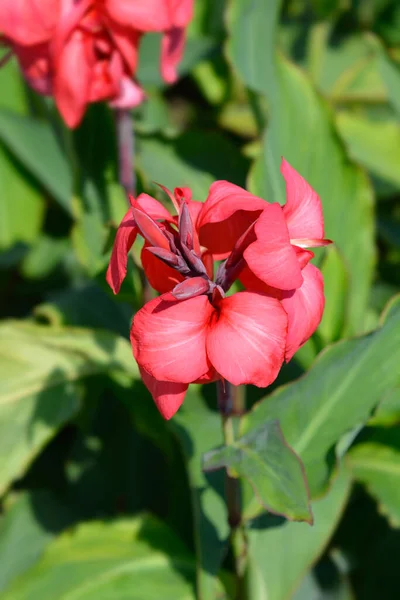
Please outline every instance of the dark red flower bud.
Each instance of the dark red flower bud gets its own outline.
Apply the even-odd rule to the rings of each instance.
[[[156,221],[155,221],[145,213],[140,210],[136,208],[131,208],[138,228],[143,236],[148,242],[154,246],[166,249],[166,250],[170,251],[170,247],[168,239],[160,228]]]
[[[203,294],[207,294],[210,290],[210,282],[206,280],[202,277],[195,277],[193,278],[187,279],[175,286],[171,293],[178,300],[184,300],[198,296]]]
[[[194,231],[193,222],[187,205],[184,201],[180,206],[179,223],[179,232],[181,241],[189,250],[193,250],[194,246],[193,240],[194,238]]]

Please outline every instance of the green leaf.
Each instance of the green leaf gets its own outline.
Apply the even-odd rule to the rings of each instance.
[[[386,515],[390,523],[394,527],[400,527],[400,447],[396,447],[390,444],[391,440],[388,434],[388,439],[386,444],[384,437],[376,441],[368,441],[357,445],[351,449],[348,455],[348,463],[355,478],[357,480],[364,484],[373,497],[377,500],[380,512]]]
[[[336,39],[333,31],[334,21],[317,23],[311,30],[308,46],[308,65],[314,82],[318,90],[335,102],[343,104],[349,102],[384,102],[387,98],[385,86],[379,70],[379,61],[377,52],[368,35],[358,33],[351,35],[342,36],[340,40]]]
[[[137,367],[132,358],[131,349],[127,341],[107,332],[64,328],[50,328],[27,323],[2,322],[0,329],[0,495],[13,480],[21,476],[27,466],[50,439],[54,436],[58,429],[74,416],[79,411],[81,392],[79,384],[89,376],[112,371],[125,371],[133,377],[137,376]]]
[[[204,457],[203,466],[204,470],[213,470],[226,467],[231,475],[235,477],[241,477],[249,481],[260,504],[267,510],[275,514],[282,515],[291,520],[306,521],[312,524],[313,519],[309,503],[309,499],[303,466],[300,460],[286,442],[281,431],[278,421],[271,421],[261,425],[236,441],[231,445],[222,447],[207,453]]]
[[[191,386],[181,409],[170,423],[172,430],[177,436],[187,462],[189,481],[192,491],[192,503],[193,507],[197,561],[197,591],[199,600],[215,600],[218,583],[216,577],[227,549],[229,530],[226,508],[224,498],[224,473],[221,471],[205,475],[202,469],[202,455],[212,448],[222,444],[222,429],[220,414],[207,408],[199,393],[200,388]]]
[[[178,186],[189,186],[192,190],[194,199],[204,201],[207,196],[211,184],[217,179],[226,179],[239,185],[244,185],[247,165],[247,161],[242,157],[237,148],[224,137],[219,134],[191,131],[172,141],[155,138],[141,138],[139,147],[138,166],[148,186],[155,182],[160,183],[171,189]],[[155,192],[158,186],[154,186]]]
[[[194,561],[180,542],[167,527],[153,517],[142,517],[135,519],[124,519],[108,522],[94,522],[83,524],[62,536],[49,545],[42,560],[22,577],[4,594],[0,596],[2,600],[54,600],[54,598],[79,598],[83,600],[126,600],[152,600],[157,597],[167,600],[189,600],[195,598],[193,590],[194,568]]]
[[[332,467],[332,460],[328,461],[328,453],[346,432],[350,431],[367,420],[372,410],[389,390],[400,384],[400,374],[398,368],[400,361],[400,297],[397,297],[386,316],[383,326],[371,334],[356,339],[340,342],[325,350],[318,358],[308,373],[298,380],[287,386],[279,389],[265,400],[260,402],[255,409],[243,418],[242,432],[245,433],[271,419],[278,419],[286,440],[303,461],[312,497],[319,495],[326,486]]]
[[[350,490],[350,476],[344,471],[339,474],[328,494],[323,498],[313,503],[314,525],[310,527],[304,523],[297,523],[286,521],[272,515],[263,516],[253,522],[248,530],[248,554],[249,558],[248,573],[248,597],[252,600],[281,600],[292,597],[294,591],[306,572],[318,558],[327,544],[343,512]]]
[[[345,143],[350,156],[365,167],[375,175],[395,185],[400,187],[400,125],[395,120],[385,121],[379,120],[375,121],[348,111],[342,111],[337,115],[336,122],[339,132]]]
[[[385,394],[381,402],[378,406],[374,415],[370,420],[368,424],[383,426],[389,426],[398,424],[400,421],[400,387],[390,390]]]
[[[388,94],[390,103],[391,103],[396,111],[398,116],[400,116],[400,67],[390,59],[379,42],[379,70],[386,87]]]
[[[43,221],[45,205],[44,200],[36,184],[16,160],[10,154],[0,141],[0,195],[1,199],[0,208],[0,250],[7,249],[18,243],[32,243],[40,231]]]
[[[49,491],[37,491],[22,494],[15,499],[0,520],[0,592],[4,590],[10,582],[18,577],[37,562],[45,548],[58,532],[71,524],[74,520],[74,516]],[[25,544],[21,552],[21,543]]]
[[[266,9],[264,0],[245,0],[232,7],[230,53],[235,66],[245,83],[253,89],[264,94],[269,102],[270,116],[262,153],[255,163],[250,176],[249,184],[252,192],[271,201],[277,201],[283,204],[285,200],[285,184],[280,172],[281,156],[285,157],[317,191],[323,203],[326,233],[337,245],[348,265],[350,277],[349,320],[352,332],[363,331],[363,320],[372,279],[375,256],[373,222],[373,195],[371,187],[360,169],[349,162],[335,131],[330,112],[313,88],[305,75],[296,67],[281,57],[275,55],[275,33],[274,26],[280,6],[280,2],[271,2]],[[264,60],[258,60],[261,52]]]
[[[29,117],[23,117],[6,110],[0,110],[0,139],[10,151],[48,192],[56,199],[64,210],[71,214],[72,176],[65,156],[56,137],[49,124]]]

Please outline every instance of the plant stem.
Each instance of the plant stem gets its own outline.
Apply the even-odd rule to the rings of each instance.
[[[244,597],[243,572],[243,555],[240,549],[243,546],[238,542],[242,538],[241,531],[241,511],[240,488],[239,479],[232,477],[227,470],[225,481],[225,494],[228,516],[228,520],[231,530],[231,540],[233,551],[235,555],[235,567],[237,582],[237,599],[240,600]],[[234,400],[232,393],[232,387],[230,383],[224,380],[217,381],[218,408],[221,415],[224,439],[225,445],[232,445],[234,441],[233,413],[235,413]]]
[[[119,166],[119,180],[128,195],[130,194],[135,195],[136,187],[134,164],[135,141],[132,115],[128,109],[116,109],[115,113],[116,117],[117,136],[118,142]]]
[[[129,109],[115,109],[118,148],[119,166],[119,180],[126,193],[128,205],[130,208],[129,195],[136,196],[135,159],[135,137],[133,123],[133,118]],[[143,270],[139,268],[140,277],[142,286],[142,304],[145,304],[153,298],[153,292],[145,275]]]

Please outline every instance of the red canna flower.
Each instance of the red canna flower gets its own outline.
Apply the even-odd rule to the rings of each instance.
[[[172,216],[159,202],[144,194],[131,201],[132,207],[123,220],[118,230],[106,278],[116,294],[126,273],[127,254],[138,233],[144,237],[145,243],[142,253],[142,264],[151,284],[162,295],[144,306],[134,317],[131,333],[132,348],[144,381],[163,416],[169,419],[180,406],[190,383],[203,383],[222,378],[236,385],[249,383],[262,387],[270,385],[277,375],[284,359],[289,360],[297,350],[313,333],[321,320],[324,306],[323,281],[321,272],[309,262],[313,255],[304,245],[325,245],[321,204],[318,196],[299,174],[284,161],[282,171],[287,182],[287,203],[283,208],[276,204],[270,204],[227,182],[216,182],[211,187],[209,196],[204,204],[193,201],[189,188],[176,188],[173,195],[164,187],[179,214]],[[233,282],[239,278],[248,290],[226,296]],[[220,265],[213,281],[213,262],[215,258],[227,258]]]
[[[78,125],[82,118],[88,103],[107,100],[116,108],[128,108],[138,105],[144,98],[144,93],[132,77],[136,73],[140,37],[147,31],[164,31],[161,60],[161,73],[168,84],[176,80],[176,68],[182,56],[184,46],[185,28],[191,19],[194,0],[77,0],[2,0],[0,4],[0,29],[7,43],[16,54],[28,83],[41,94],[53,94],[57,105],[67,125],[71,127]]]

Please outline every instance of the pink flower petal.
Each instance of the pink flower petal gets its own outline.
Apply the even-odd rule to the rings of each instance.
[[[114,108],[127,109],[137,106],[143,102],[145,98],[145,95],[141,87],[137,84],[133,80],[126,76],[122,76],[119,83],[120,87],[119,90],[119,94],[110,102],[110,106]]]
[[[140,31],[162,31],[166,29],[170,26],[169,3],[164,0],[103,0],[104,9],[110,18],[121,25],[130,27]]]
[[[280,204],[268,204],[256,222],[254,230],[257,238],[244,252],[244,257],[248,266],[258,278],[268,285],[283,290],[291,290],[300,286],[303,281],[299,262],[294,248],[291,244],[284,216]]]
[[[286,361],[289,361],[295,353],[309,338],[314,332],[318,326],[322,318],[325,303],[323,278],[321,272],[313,264],[309,263],[302,271],[304,281],[301,287],[291,292],[283,293],[282,304],[288,315],[288,333],[286,353]]]
[[[158,201],[149,195],[142,192],[133,203],[133,207],[141,209],[144,213],[145,212],[151,217],[155,220],[164,220],[173,223],[174,219],[166,208]]]
[[[64,46],[59,56],[54,85],[54,91],[56,103],[59,110],[67,125],[72,128],[77,127],[83,116],[89,99],[92,71],[94,67],[94,60],[88,51],[88,44],[83,33],[79,31],[75,31]]]
[[[186,34],[185,33],[185,29],[181,27],[173,27],[166,31],[163,37],[161,47],[161,54],[160,69],[162,77],[166,83],[171,84],[178,80],[177,67],[182,58],[184,50]]]
[[[283,209],[291,239],[313,238],[318,239],[324,238],[324,226],[321,200],[318,195],[299,173],[284,159],[282,159],[281,172],[286,182],[286,203]]]
[[[188,384],[177,383],[158,381],[143,369],[139,367],[143,382],[151,394],[158,409],[164,419],[168,420],[177,412],[184,400],[188,388]]]
[[[197,225],[201,245],[210,250],[216,259],[225,258],[233,248],[237,240],[246,230],[268,204],[263,200],[251,194],[242,188],[226,181],[217,181],[211,185],[209,194],[203,205],[197,221]]]
[[[170,7],[170,17],[173,25],[180,27],[186,26],[192,19],[193,15],[194,0],[168,0]]]
[[[106,279],[111,288],[116,295],[119,291],[122,283],[126,275],[127,269],[128,253],[132,246],[136,238],[138,231],[130,208],[122,220],[117,231],[111,256],[109,265],[107,270]]]
[[[206,352],[206,338],[209,321],[214,310],[206,296],[200,296],[183,301],[171,300],[172,296],[165,295],[148,302],[133,318],[132,335],[137,345],[137,363],[158,380],[180,383],[190,383],[205,375],[209,370]]]
[[[48,41],[51,37],[59,16],[60,8],[60,0],[0,0],[0,31],[10,40],[19,44],[29,46]]]
[[[207,352],[209,359],[217,371],[226,379],[235,385],[246,384],[252,384],[261,387],[266,387],[274,381],[278,374],[284,358],[287,328],[287,316],[281,304],[277,299],[262,295],[249,292],[239,292],[222,300],[211,321],[207,341]]]

